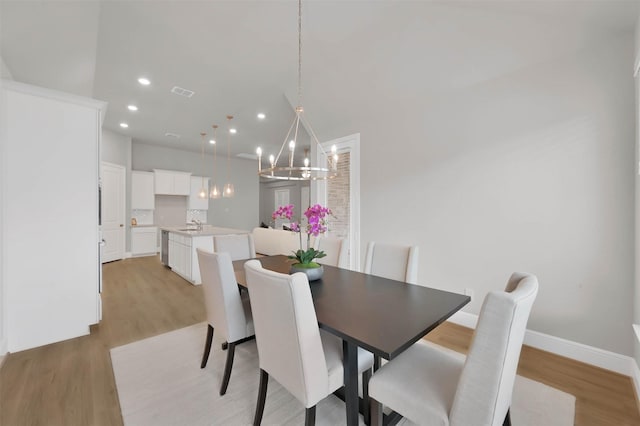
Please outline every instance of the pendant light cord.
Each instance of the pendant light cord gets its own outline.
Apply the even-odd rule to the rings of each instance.
[[[301,1],[303,0],[298,0],[298,106],[302,106],[302,80],[301,82],[302,74],[301,70],[302,64],[301,66],[302,61],[301,57],[302,53],[302,42],[301,38],[302,18]]]
[[[202,171],[202,175],[201,190],[204,190],[204,186],[205,176],[204,178],[205,172],[205,158],[204,154],[205,148],[205,139],[206,133],[202,132],[201,134],[202,142],[201,159]]]
[[[229,127],[227,135],[227,146],[228,150],[227,163],[227,184],[230,183],[230,178],[229,180],[230,174],[230,139],[231,121],[233,118],[233,116],[227,116],[228,122],[228,127]]]

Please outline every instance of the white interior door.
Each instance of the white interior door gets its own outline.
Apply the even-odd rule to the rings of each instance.
[[[101,231],[104,244],[102,248],[101,258],[102,263],[123,259],[125,251],[125,229],[124,225],[125,217],[125,196],[126,192],[125,183],[125,168],[119,165],[103,162],[101,162]]]

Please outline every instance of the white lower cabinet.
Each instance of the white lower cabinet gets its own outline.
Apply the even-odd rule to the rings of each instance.
[[[131,251],[133,256],[155,255],[157,252],[157,227],[146,227],[132,228],[131,233]]]
[[[175,272],[193,284],[200,285],[201,281],[199,266],[197,258],[197,248],[201,248],[209,251],[213,251],[213,238],[211,235],[207,236],[187,236],[172,232],[169,232],[169,267]]]

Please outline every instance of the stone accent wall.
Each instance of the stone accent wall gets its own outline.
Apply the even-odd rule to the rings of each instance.
[[[332,211],[335,217],[330,219],[329,228],[329,235],[339,238],[349,238],[350,200],[350,152],[340,153],[338,165],[339,176],[333,179],[328,180],[327,189],[327,202],[328,206]]]

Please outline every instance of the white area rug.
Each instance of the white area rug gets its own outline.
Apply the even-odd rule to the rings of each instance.
[[[125,425],[143,426],[178,425],[192,426],[201,425],[251,425],[256,403],[259,375],[257,352],[254,340],[236,347],[235,359],[228,389],[225,397],[218,396],[226,355],[220,348],[221,341],[215,338],[210,359],[205,369],[199,369],[206,332],[206,323],[195,325],[112,349],[111,357],[122,413]],[[519,426],[570,426],[574,424],[575,398],[571,395],[531,380],[518,376],[514,389],[512,409],[512,424]],[[263,425],[304,424],[304,407],[274,380],[270,379],[263,420]],[[316,409],[316,425],[345,425],[344,403],[334,396],[330,396],[321,402]]]

